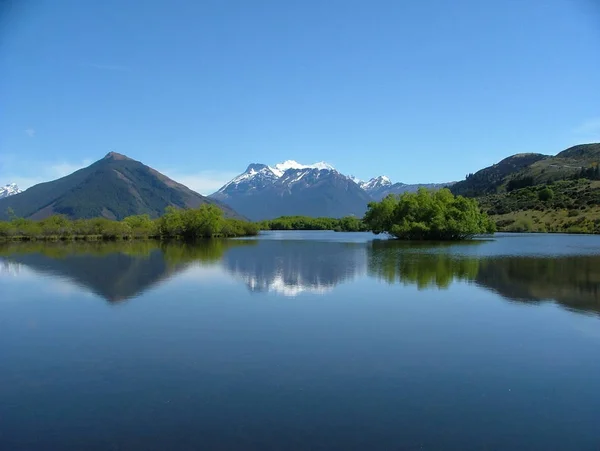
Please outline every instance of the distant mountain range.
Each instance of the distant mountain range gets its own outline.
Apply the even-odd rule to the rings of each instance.
[[[291,159],[273,166],[257,163],[250,164],[244,172],[227,183],[216,192],[208,196],[230,206],[241,214],[253,220],[262,220],[288,215],[324,216],[333,217],[353,216],[362,217],[367,208],[367,204],[374,200],[379,200],[389,194],[398,194],[409,191],[415,191],[421,186],[435,189],[452,184],[418,184],[412,185],[400,183],[393,184],[387,176],[381,176],[365,181],[341,173],[324,161],[309,165],[303,165]]]
[[[362,217],[370,201],[379,200],[388,195],[415,191],[420,187],[435,189],[449,187],[456,194],[479,198],[509,192],[516,187],[531,186],[571,179],[587,170],[592,176],[592,180],[600,180],[597,167],[600,160],[600,144],[583,144],[566,149],[555,156],[534,153],[516,154],[466,177],[462,182],[436,184],[414,184],[394,183],[386,176],[378,176],[365,181],[343,174],[325,162],[306,165],[290,160],[271,166],[259,163],[251,163],[247,169],[208,197],[199,194],[145,165],[120,154],[111,152],[102,159],[61,179],[36,185],[23,192],[13,183],[0,189],[0,219],[6,219],[11,208],[18,217],[39,219],[55,214],[62,214],[72,218],[104,217],[111,219],[121,219],[132,214],[149,214],[152,218],[161,215],[168,205],[184,208],[214,203],[224,210],[226,216],[259,220],[291,215],[339,217],[348,216]],[[594,197],[587,196],[586,191],[578,197],[585,200],[585,205],[592,205]],[[595,192],[597,186],[593,185],[589,188]]]
[[[100,217],[119,220],[131,215],[148,214],[153,218],[162,214],[167,206],[185,207],[197,207],[203,204],[214,204],[223,209],[227,217],[240,217],[237,213],[227,206],[214,199],[207,198],[172,180],[152,168],[118,153],[110,152],[102,159],[89,166],[57,180],[36,185],[23,192],[0,199],[0,219],[6,219],[10,208],[17,216],[34,219],[41,219],[54,214],[62,214],[74,219]]]
[[[6,198],[13,195],[18,194],[22,192],[15,183],[11,183],[4,186],[5,187],[0,187],[0,199]]]

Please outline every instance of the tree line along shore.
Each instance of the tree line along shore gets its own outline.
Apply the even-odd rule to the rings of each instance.
[[[160,240],[179,239],[189,241],[197,239],[255,236],[262,230],[332,230],[341,232],[364,231],[387,234],[398,239],[411,240],[464,240],[480,234],[486,234],[495,232],[495,225],[481,209],[475,200],[453,195],[448,189],[433,191],[423,188],[415,193],[405,193],[398,196],[390,195],[379,202],[370,202],[365,217],[315,218],[300,216],[288,216],[270,220],[255,222],[225,218],[221,209],[213,205],[203,205],[195,209],[177,209],[169,206],[161,217],[153,219],[148,215],[129,216],[120,221],[99,218],[71,220],[61,215],[54,215],[41,220],[18,218],[9,212],[9,221],[0,221],[0,240],[101,240],[156,239]]]

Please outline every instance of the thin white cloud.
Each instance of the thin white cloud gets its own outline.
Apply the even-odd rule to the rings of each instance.
[[[105,64],[87,63],[89,64],[85,64],[85,66],[91,67],[96,69],[109,71],[124,72],[130,72],[131,70],[129,67],[125,66],[117,65]]]
[[[238,173],[229,171],[210,171],[212,170],[201,171],[194,173],[184,173],[174,170],[158,170],[175,181],[184,185],[200,194],[205,195],[212,194],[236,176],[238,175]]]
[[[36,133],[35,129],[31,128],[28,128],[23,131],[28,135],[28,136],[32,138],[34,137]]]

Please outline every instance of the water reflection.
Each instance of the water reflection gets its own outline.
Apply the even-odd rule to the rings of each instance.
[[[94,293],[110,302],[118,302],[138,296],[150,288],[185,270],[194,264],[216,265],[220,262],[226,250],[232,247],[253,244],[230,240],[217,240],[194,245],[188,245],[177,243],[159,243],[147,241],[140,242],[96,243],[15,243],[0,246],[0,256],[3,256],[3,267],[17,275],[21,264],[39,273],[53,275],[69,281]]]
[[[325,294],[340,283],[349,283],[358,277],[367,277],[391,284],[415,285],[420,289],[447,289],[455,281],[465,281],[494,292],[511,301],[531,303],[554,301],[573,311],[600,313],[600,255],[590,255],[541,257],[517,255],[501,256],[486,252],[491,243],[477,242],[460,245],[409,245],[396,242],[374,241],[347,243],[336,241],[284,240],[224,240],[188,245],[144,242],[128,243],[17,244],[0,246],[0,266],[4,274],[17,274],[21,265],[38,272],[61,277],[89,290],[110,302],[116,302],[134,297],[194,265],[218,266],[235,279],[243,281],[252,293],[269,292],[291,296],[304,292]]]
[[[448,288],[453,281],[473,281],[477,286],[493,291],[511,301],[530,303],[553,301],[570,310],[588,312],[600,313],[600,255],[559,256],[488,256],[483,253],[477,254],[473,252],[473,248],[486,246],[486,241],[447,245],[409,245],[405,243],[391,242],[373,243],[369,251],[369,259],[368,270],[370,275],[390,283],[402,283],[406,285],[417,285],[418,289],[436,288],[441,289]]]
[[[406,285],[416,284],[419,289],[432,288],[447,288],[455,280],[472,280],[477,276],[479,263],[478,258],[465,258],[452,252],[457,248],[456,244],[449,245],[441,244],[434,245],[418,244],[410,244],[399,242],[389,241],[375,242],[371,244],[368,254],[368,269],[369,275],[390,283],[402,283]],[[460,246],[480,246],[485,242],[470,242]]]
[[[264,292],[271,291],[290,296],[304,292],[325,293],[340,283],[349,281],[366,273],[366,243],[349,243],[318,241],[300,241],[267,240],[258,242],[257,246],[251,249],[240,247],[231,250],[224,255],[223,263],[230,274],[245,281],[251,292]]]
[[[508,257],[485,260],[480,262],[475,281],[477,285],[494,291],[507,299],[519,302],[536,303],[552,300],[571,310],[600,314],[600,256],[572,256],[553,258],[518,257]]]

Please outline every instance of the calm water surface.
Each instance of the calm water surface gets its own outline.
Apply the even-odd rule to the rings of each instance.
[[[410,245],[378,239],[372,235],[325,232],[271,232],[252,240],[217,241],[194,246],[160,246],[152,243],[0,245],[0,450],[366,450],[454,449],[459,450],[600,450],[600,237],[564,235],[498,235],[493,239],[453,245]]]

